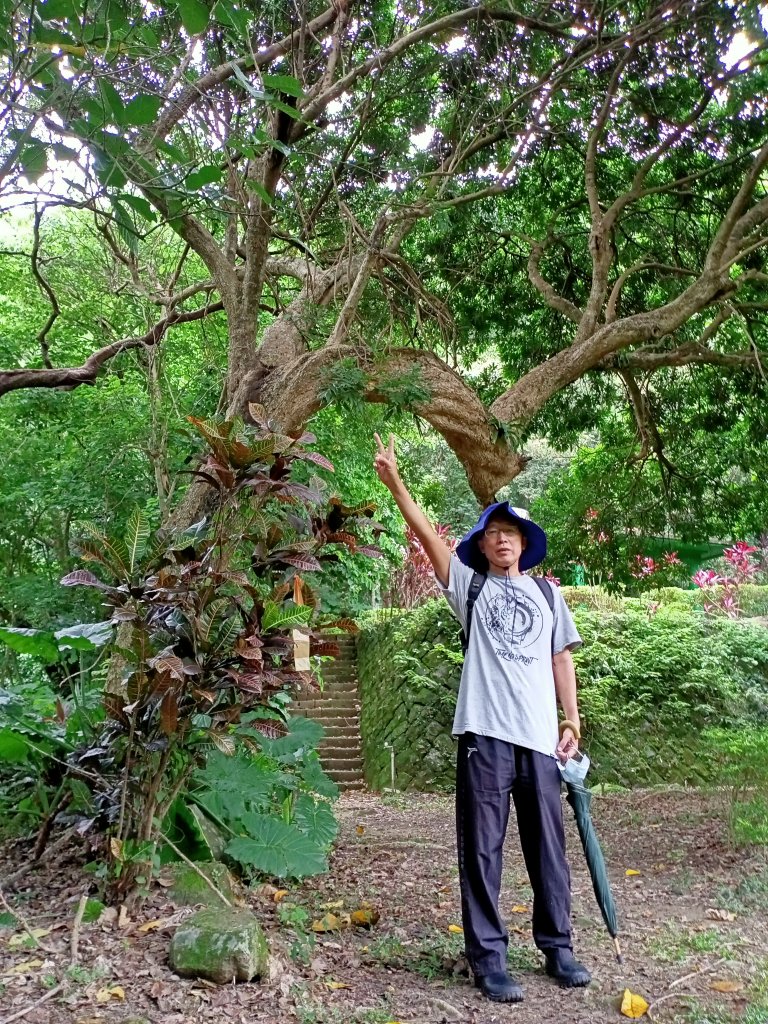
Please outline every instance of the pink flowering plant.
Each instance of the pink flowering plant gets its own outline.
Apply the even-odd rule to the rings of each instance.
[[[742,613],[741,600],[741,588],[746,584],[756,584],[768,582],[768,544],[762,544],[762,537],[760,546],[751,545],[745,541],[738,541],[723,551],[722,567],[714,568],[701,568],[692,577],[693,581],[704,593],[704,611],[710,614],[720,614],[736,620]]]

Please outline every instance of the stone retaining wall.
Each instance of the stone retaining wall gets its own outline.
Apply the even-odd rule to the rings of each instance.
[[[461,670],[461,658],[457,623],[444,601],[440,600],[409,612],[387,610],[367,618],[358,637],[358,670],[361,706],[361,734],[365,779],[370,788],[380,790],[390,785],[390,749],[384,744],[391,743],[395,756],[395,788],[429,791],[452,789],[454,784],[455,742],[451,736],[451,726]]]

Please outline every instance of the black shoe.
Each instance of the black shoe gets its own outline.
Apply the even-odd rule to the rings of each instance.
[[[501,1002],[519,1002],[523,1000],[523,990],[519,983],[505,972],[498,972],[475,977],[475,986],[481,990],[482,994],[492,1001]]]
[[[556,948],[545,951],[545,973],[557,981],[563,987],[585,987],[591,983],[591,973],[575,959],[571,950],[566,948]]]

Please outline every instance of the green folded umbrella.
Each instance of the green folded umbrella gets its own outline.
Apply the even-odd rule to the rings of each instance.
[[[592,793],[581,784],[565,780],[567,791],[566,799],[573,809],[579,834],[590,874],[596,899],[608,931],[613,938],[618,962],[623,962],[618,936],[618,924],[616,908],[609,882],[603,852],[596,834],[590,811]]]

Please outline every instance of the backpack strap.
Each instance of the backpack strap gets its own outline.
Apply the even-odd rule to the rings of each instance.
[[[554,593],[553,584],[545,578],[540,576],[535,576],[530,578],[535,582],[546,601],[551,613],[554,615]],[[554,646],[554,624],[553,622],[551,641],[552,647]]]
[[[535,582],[545,599],[549,608],[551,613],[554,614],[554,595],[553,586],[545,577],[535,576],[530,578]]]
[[[468,648],[474,606],[481,591],[487,580],[487,575],[479,572],[475,571],[469,586],[466,604],[466,628],[461,633],[461,643],[463,652],[465,655]]]

